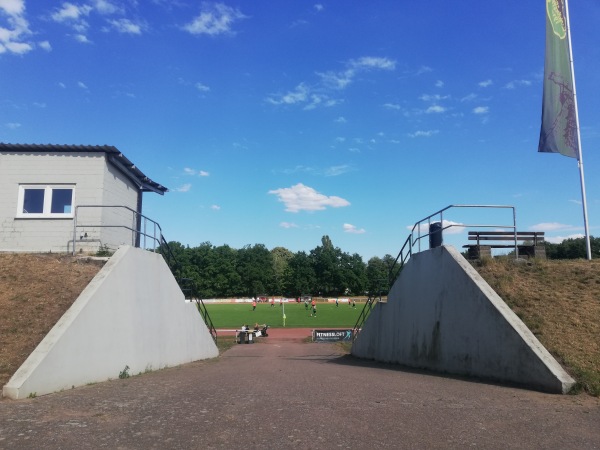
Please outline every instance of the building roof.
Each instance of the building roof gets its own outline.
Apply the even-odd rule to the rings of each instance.
[[[155,182],[148,177],[140,170],[122,153],[115,146],[101,145],[66,145],[44,144],[16,144],[0,143],[0,152],[25,153],[67,153],[71,152],[86,153],[105,153],[108,161],[128,177],[131,181],[135,183],[142,192],[155,192],[162,195],[169,189]]]

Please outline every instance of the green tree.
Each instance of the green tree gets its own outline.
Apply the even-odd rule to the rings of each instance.
[[[344,288],[340,294],[361,295],[365,292],[367,284],[367,275],[366,266],[359,254],[350,255],[347,253],[342,253],[340,257],[340,262],[341,280]]]
[[[316,276],[316,289],[319,294],[324,296],[331,295],[336,295],[343,292],[342,276],[340,263],[341,251],[333,246],[333,244],[329,236],[326,235],[321,238],[321,245],[310,251],[310,255],[313,262],[314,271]]]
[[[367,289],[370,296],[376,296],[380,293],[387,294],[389,283],[388,279],[389,275],[389,267],[383,259],[375,256],[370,259],[367,264]]]
[[[280,294],[284,292],[285,275],[288,268],[289,262],[294,256],[292,252],[283,247],[276,247],[271,250],[273,265],[274,278],[273,283],[273,290],[272,294]]]
[[[291,297],[298,297],[302,294],[315,292],[316,278],[311,257],[305,252],[301,251],[294,254],[292,258],[288,261],[288,266],[284,275],[284,295]]]
[[[241,279],[243,294],[252,297],[265,293],[269,294],[273,291],[275,277],[271,252],[262,244],[257,244],[253,246],[248,245],[238,250],[237,271]]]
[[[547,242],[545,243],[546,251],[546,256],[550,259],[583,259],[587,257],[585,238],[581,237],[582,238],[571,238],[563,240],[561,243],[555,244]],[[590,235],[590,243],[592,258],[600,258],[600,238],[595,238]]]

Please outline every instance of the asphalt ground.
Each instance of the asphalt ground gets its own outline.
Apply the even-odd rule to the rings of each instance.
[[[393,366],[358,360],[344,355],[336,344],[300,342],[306,331],[295,337],[290,330],[280,333],[275,329],[254,344],[238,344],[215,359],[79,388],[31,399],[0,401],[0,449],[7,449],[237,449],[271,449],[388,448],[583,449],[600,448],[600,399],[583,394],[560,396],[412,371]]]

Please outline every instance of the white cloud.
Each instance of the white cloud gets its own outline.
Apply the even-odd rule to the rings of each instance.
[[[83,17],[87,17],[93,9],[90,5],[83,5],[79,6],[68,2],[64,2],[61,8],[56,10],[51,14],[51,18],[56,22],[63,23],[65,22],[75,26],[85,25],[86,28],[88,23],[85,23]]]
[[[80,81],[77,84],[79,88],[84,89],[88,89],[87,85],[84,83]]]
[[[341,90],[347,87],[351,83],[353,79],[355,74],[355,70],[348,70],[340,72],[334,72],[330,71],[322,73],[317,71],[317,75],[321,78],[321,82],[327,87],[333,89]]]
[[[12,53],[19,54],[23,54],[27,53],[33,49],[33,45],[23,42],[6,42],[8,43],[3,43],[3,45],[6,49]]]
[[[296,223],[288,222],[281,222],[279,225],[280,227],[288,229],[293,228],[298,228],[298,225],[294,224]]]
[[[175,189],[176,192],[179,192],[184,193],[190,191],[192,184],[188,183],[187,183]]]
[[[339,91],[344,89],[352,83],[358,73],[373,70],[394,70],[396,62],[388,58],[380,57],[362,57],[357,59],[351,59],[345,63],[346,68],[340,71],[315,72],[321,81],[314,86],[312,86],[304,82],[297,85],[293,90],[283,94],[277,94],[267,97],[266,101],[275,105],[288,105],[303,104],[305,110],[311,110],[321,106],[330,107],[340,104],[341,100],[332,98],[330,94],[334,91]]]
[[[0,54],[8,52],[21,55],[33,50],[34,46],[30,43],[25,41],[25,37],[32,34],[28,22],[25,18],[25,4],[24,0],[0,0],[0,17],[6,16],[7,27],[0,27]]]
[[[57,83],[60,88],[65,89],[66,89],[66,85],[62,82],[59,82]]]
[[[86,35],[82,34],[78,34],[74,35],[75,40],[76,40],[81,43],[91,43],[91,42],[87,37]]]
[[[321,4],[315,4],[314,7],[315,10],[319,12],[323,11],[324,10],[324,6]]]
[[[348,165],[341,165],[337,166],[333,166],[325,170],[325,176],[338,176],[344,174],[348,172],[353,171],[352,167]]]
[[[42,41],[38,43],[38,46],[43,49],[47,51],[51,51],[52,49],[51,45],[50,45],[49,41]]]
[[[494,82],[490,79],[486,80],[485,80],[478,83],[479,86],[485,88],[491,86],[493,83]]]
[[[341,116],[337,117],[334,121],[336,123],[346,123],[347,121],[345,117]]]
[[[485,106],[478,106],[473,109],[473,113],[476,114],[480,115],[483,114],[488,114],[489,112],[489,107]]]
[[[104,0],[96,0],[93,2],[96,10],[97,11],[101,14],[112,14],[120,12],[122,12],[122,9],[108,1]]]
[[[382,57],[363,57],[354,60],[350,60],[350,66],[359,69],[371,69],[373,68],[387,70],[394,70],[396,62],[388,58]]]
[[[434,70],[431,67],[427,66],[421,66],[416,72],[416,73],[414,74],[419,75],[431,72]]]
[[[10,123],[6,123],[5,126],[10,129],[13,130],[14,130],[21,127],[21,125],[20,123],[16,123],[12,122]]]
[[[107,21],[113,26],[113,28],[120,33],[125,34],[129,34],[142,35],[142,25],[134,23],[128,19],[122,18],[120,19],[116,19]]]
[[[414,133],[407,135],[412,138],[423,137],[430,137],[439,133],[439,130],[426,130],[428,131],[419,130]]]
[[[340,197],[334,196],[327,196],[318,192],[314,189],[299,183],[289,188],[281,188],[276,190],[272,190],[267,193],[273,194],[278,196],[280,202],[284,203],[286,211],[291,212],[324,210],[328,207],[335,208],[349,206],[350,202]]]
[[[444,87],[445,83],[441,80],[437,80],[435,84],[435,87],[440,88]]]
[[[530,230],[539,231],[544,231],[544,232],[548,231],[569,230],[573,229],[573,225],[568,225],[555,222],[549,223],[540,223],[529,227]]]
[[[516,89],[517,87],[530,86],[532,85],[531,81],[527,80],[513,80],[505,85],[506,90],[507,89]]]
[[[363,234],[367,231],[363,228],[360,228],[360,229],[355,226],[351,224],[346,224],[346,222],[343,226],[344,232],[354,234]]]
[[[464,224],[447,220],[442,221],[443,234],[458,234],[462,233],[465,229]],[[429,232],[429,223],[422,223],[415,229],[415,233],[419,233],[419,231],[421,235],[427,235]],[[415,224],[405,227],[409,230],[412,230],[414,225]]]
[[[279,97],[277,100],[271,97],[267,99],[270,103],[278,105],[284,104],[291,105],[298,103],[306,102],[308,97],[309,89],[304,83],[301,83],[292,91]]]
[[[232,29],[233,24],[238,21],[247,18],[239,9],[228,6],[222,3],[207,4],[203,6],[199,15],[191,22],[183,26],[183,29],[194,35],[207,34],[205,35],[214,36],[222,34],[235,34]]]
[[[439,105],[433,105],[429,107],[425,112],[429,114],[432,113],[442,113],[446,111],[448,109],[444,107]]]
[[[400,110],[401,108],[401,106],[397,104],[390,103],[386,103],[382,106],[387,109]]]
[[[184,167],[183,171],[185,175],[193,176],[197,175],[201,177],[206,177],[210,175],[207,171],[192,169],[194,168]]]
[[[23,14],[25,10],[24,0],[0,0],[0,9],[4,11],[7,15],[15,16]]]
[[[461,102],[467,102],[474,101],[476,98],[477,100],[477,95],[473,93],[471,93],[460,99]]]
[[[427,102],[434,101],[432,102],[448,99],[449,97],[448,95],[444,96],[437,94],[432,95],[428,94],[424,94],[419,97],[419,99]]]
[[[208,92],[210,91],[210,87],[207,86],[199,82],[195,84],[196,89],[200,91],[201,92]]]
[[[218,205],[214,204],[209,207],[213,210],[217,211],[221,209],[222,208]]]
[[[555,244],[559,244],[568,239],[577,239],[585,237],[584,234],[576,233],[578,234],[575,234],[564,236],[545,237],[545,241]]]

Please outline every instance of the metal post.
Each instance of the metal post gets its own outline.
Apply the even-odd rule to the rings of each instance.
[[[575,119],[577,131],[578,144],[578,153],[577,157],[580,176],[584,225],[587,259],[592,260],[588,220],[586,195],[584,177],[583,162],[580,130],[576,89],[575,80],[573,55],[572,48],[571,39],[570,18],[569,13],[568,0],[565,0],[565,14],[569,51],[570,65],[572,80],[575,115]]]
[[[76,253],[75,247],[76,243],[76,236],[77,220],[77,216],[78,206],[76,206],[75,209],[75,213],[73,221],[73,246],[72,253],[74,257]]]

